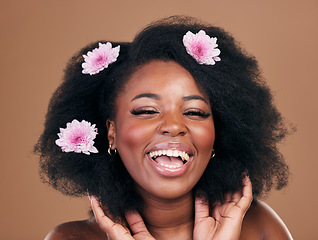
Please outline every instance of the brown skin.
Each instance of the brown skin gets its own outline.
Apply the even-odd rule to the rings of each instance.
[[[267,205],[264,202],[258,201],[256,205],[251,205],[244,218],[241,233],[240,240],[288,240],[292,239],[292,238],[287,228],[277,214]],[[70,222],[62,224],[53,229],[47,236],[44,240],[93,240],[106,240],[105,233],[99,226],[96,222],[95,217],[86,220],[82,221]]]
[[[150,201],[170,201],[187,196],[202,175],[211,157],[215,137],[213,120],[209,101],[199,90],[193,78],[188,71],[174,62],[161,62],[157,61],[146,65],[137,70],[126,84],[125,90],[118,97],[116,103],[117,110],[115,121],[109,121],[108,140],[113,149],[117,149],[126,168],[135,181],[137,190],[142,196]],[[172,143],[185,145],[193,154],[193,160],[188,170],[179,177],[170,177],[164,176],[153,169],[154,161],[149,159],[148,152],[159,144]],[[197,112],[210,115],[206,117],[198,116]],[[142,97],[135,98],[141,94],[149,94]],[[130,113],[137,111],[138,115]]]
[[[291,239],[287,229],[279,218],[268,206],[261,202],[254,206],[249,207],[252,200],[252,187],[248,177],[243,178],[243,188],[238,192],[225,195],[225,203],[215,203],[212,210],[212,216],[209,216],[209,207],[206,202],[199,198],[193,199],[192,189],[202,175],[210,159],[213,147],[215,135],[211,107],[207,98],[199,89],[190,73],[178,64],[174,62],[153,61],[139,68],[131,77],[116,102],[117,110],[116,119],[107,121],[109,142],[113,149],[117,149],[126,168],[135,181],[135,187],[144,200],[144,207],[143,218],[137,212],[128,212],[126,216],[131,232],[125,227],[112,221],[104,212],[96,198],[92,197],[91,202],[95,217],[85,221],[68,223],[58,226],[47,236],[46,240],[65,239],[108,239],[119,239],[123,240],[134,239],[152,240],[169,239],[192,239],[196,240],[219,239],[227,240],[232,239]],[[156,164],[147,154],[159,145],[173,143],[174,149],[188,151],[191,155],[190,161],[184,171],[176,175],[164,174],[156,168]]]

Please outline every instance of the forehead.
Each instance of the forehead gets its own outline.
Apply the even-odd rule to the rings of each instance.
[[[157,92],[163,94],[166,92],[172,94],[176,94],[176,91],[182,91],[186,94],[194,94],[201,95],[203,98],[205,94],[200,91],[198,86],[192,75],[183,67],[179,64],[173,61],[161,61],[157,60],[146,64],[139,67],[130,77],[127,81],[123,90],[120,95],[122,96],[126,94],[139,94],[145,92]]]

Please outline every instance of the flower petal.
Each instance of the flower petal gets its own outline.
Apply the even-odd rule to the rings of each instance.
[[[221,51],[215,47],[219,46],[216,44],[217,38],[215,37],[210,37],[206,34],[204,30],[200,30],[198,33],[194,34],[190,31],[189,31],[184,35],[183,39],[183,43],[186,49],[187,53],[193,57],[199,64],[211,65],[215,65],[215,61],[220,61],[221,59],[217,56],[219,56]]]
[[[70,123],[66,123],[66,129],[60,128],[60,133],[57,134],[59,138],[54,142],[61,148],[63,152],[74,152],[79,153],[90,154],[90,152],[94,153],[98,153],[98,150],[94,146],[94,140],[97,134],[97,130],[94,123],[92,126],[92,124],[84,120],[80,122],[75,119]]]
[[[99,47],[92,50],[93,51],[88,51],[87,55],[83,55],[84,61],[82,64],[82,68],[83,68],[82,72],[83,74],[87,74],[94,75],[106,68],[108,67],[108,65],[116,61],[119,55],[120,48],[119,44],[116,48],[112,48],[112,43],[108,42],[106,44],[100,43],[99,42]]]

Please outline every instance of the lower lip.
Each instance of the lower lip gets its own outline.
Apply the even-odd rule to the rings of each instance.
[[[170,177],[177,177],[182,175],[186,172],[190,165],[192,161],[189,161],[178,168],[169,168],[161,165],[156,162],[147,154],[147,156],[150,162],[151,167],[158,173],[163,176]]]

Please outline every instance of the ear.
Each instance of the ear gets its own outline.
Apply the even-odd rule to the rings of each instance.
[[[116,149],[116,131],[115,122],[112,120],[107,120],[106,122],[106,126],[108,130],[108,135],[107,133],[109,143],[112,147],[111,148],[112,150]]]

